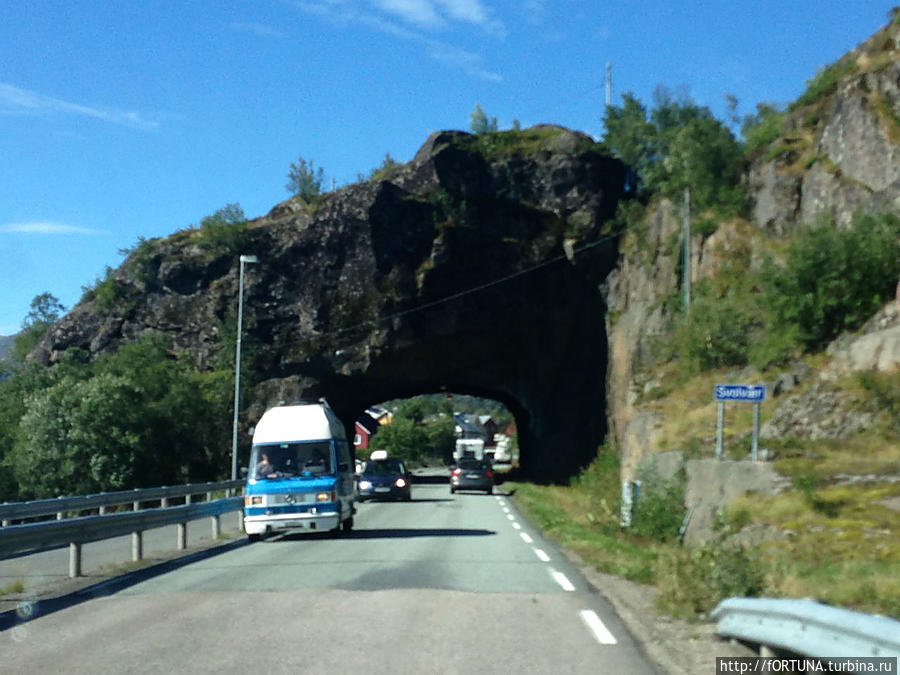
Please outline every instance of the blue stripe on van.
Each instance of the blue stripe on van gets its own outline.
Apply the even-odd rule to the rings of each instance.
[[[323,502],[318,504],[300,505],[286,505],[266,507],[261,506],[245,507],[244,512],[246,516],[282,515],[285,514],[305,514],[310,512],[313,508],[317,509],[315,515],[332,515],[337,512],[338,507],[336,503],[332,502]]]

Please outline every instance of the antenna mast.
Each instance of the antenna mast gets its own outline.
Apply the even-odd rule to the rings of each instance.
[[[606,99],[605,99],[607,107],[611,106],[612,102],[612,88],[611,67],[611,63],[608,61],[606,64]]]

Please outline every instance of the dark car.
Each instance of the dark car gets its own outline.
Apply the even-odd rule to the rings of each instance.
[[[458,490],[471,490],[484,491],[488,494],[492,493],[495,481],[494,474],[490,461],[477,459],[472,457],[462,457],[455,466],[451,467],[450,484],[450,492],[454,493]]]
[[[411,497],[411,476],[402,460],[395,458],[390,458],[375,451],[372,456],[364,465],[361,472],[358,476],[357,491],[357,501],[364,501],[368,499],[392,499],[409,501]]]

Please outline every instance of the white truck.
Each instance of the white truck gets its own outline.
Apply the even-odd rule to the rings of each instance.
[[[498,464],[507,464],[512,462],[511,445],[511,439],[507,436],[498,434],[498,439],[494,454],[494,462]]]
[[[454,460],[457,461],[463,457],[474,457],[479,460],[484,458],[485,441],[481,439],[464,439],[457,439],[453,455]]]

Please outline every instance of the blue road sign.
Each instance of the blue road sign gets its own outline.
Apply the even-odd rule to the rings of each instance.
[[[714,389],[715,401],[736,401],[759,402],[765,400],[765,385],[716,384]]]

